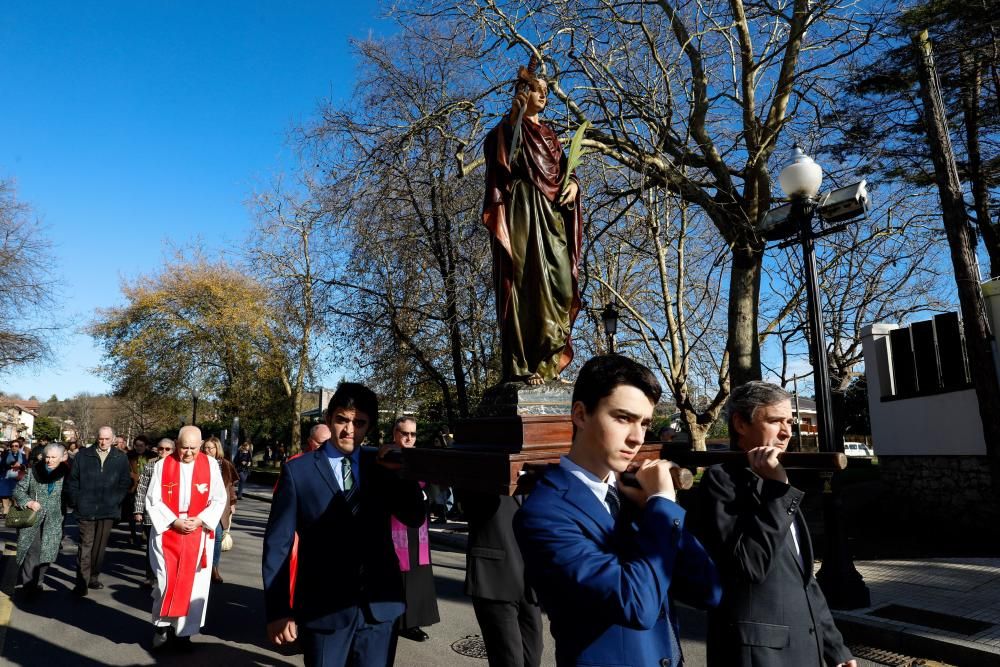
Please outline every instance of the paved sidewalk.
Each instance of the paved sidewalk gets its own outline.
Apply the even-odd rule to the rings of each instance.
[[[904,655],[935,659],[944,665],[985,667],[1000,666],[1000,558],[949,558],[943,559],[860,561],[854,563],[871,591],[872,606],[864,609],[834,612],[838,625],[852,645],[866,645]],[[450,521],[445,525],[431,524],[432,543],[465,550],[467,526],[463,523]],[[263,500],[271,500],[271,489],[252,484],[244,493]]]
[[[864,609],[834,612],[838,624],[861,635],[864,641],[904,653],[924,655],[956,665],[1000,666],[1000,558],[947,558],[945,559],[858,561],[856,566],[871,591],[872,606]],[[882,618],[879,613],[897,618]]]

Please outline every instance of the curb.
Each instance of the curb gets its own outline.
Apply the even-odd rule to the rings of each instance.
[[[1000,667],[1000,647],[991,648],[980,643],[940,635],[925,627],[898,623],[881,619],[859,617],[859,615],[831,610],[838,627],[850,643],[861,643],[907,655],[916,655],[941,661],[953,665],[976,665],[980,667]]]

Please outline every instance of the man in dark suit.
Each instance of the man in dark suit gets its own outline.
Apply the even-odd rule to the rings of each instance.
[[[318,450],[289,461],[284,467],[274,496],[264,540],[263,573],[268,637],[278,645],[300,640],[307,666],[385,667],[393,623],[404,611],[402,583],[389,528],[390,513],[407,525],[417,527],[425,520],[422,493],[417,482],[406,482],[361,449],[366,434],[374,429],[378,411],[375,393],[357,383],[341,383],[331,400],[325,416],[333,437]],[[289,576],[292,546],[296,532],[299,537],[297,571],[294,592],[290,591]]]
[[[792,486],[777,456],[789,443],[793,418],[789,393],[774,385],[754,380],[733,390],[729,404],[729,431],[739,449],[747,453],[747,463],[717,465],[706,470],[699,485],[700,507],[698,532],[719,568],[723,582],[723,598],[719,608],[710,612],[707,645],[708,664],[713,667],[817,667],[821,665],[857,666],[834,623],[823,594],[813,575],[813,552],[808,530],[799,509],[804,493]]]
[[[541,662],[543,646],[541,613],[533,592],[525,581],[523,559],[514,537],[512,521],[520,503],[513,497],[459,491],[459,496],[469,525],[465,593],[472,598],[474,611],[487,649],[489,667],[538,667]]]
[[[540,480],[515,518],[515,533],[524,558],[527,574],[549,616],[558,665],[596,665],[675,666],[683,663],[672,601],[678,599],[697,606],[715,606],[721,593],[716,568],[701,545],[684,527],[685,512],[677,503],[668,460],[645,461],[634,471],[640,488],[619,486],[617,476],[629,469],[641,445],[662,389],[646,367],[617,354],[594,357],[584,365],[575,384],[571,412],[574,430],[570,453]]]

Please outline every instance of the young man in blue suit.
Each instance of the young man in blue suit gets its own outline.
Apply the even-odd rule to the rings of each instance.
[[[390,513],[409,526],[419,527],[425,518],[422,493],[418,483],[405,481],[360,449],[367,433],[373,430],[378,412],[375,393],[357,383],[341,383],[331,400],[325,417],[333,435],[321,448],[285,463],[274,497],[264,539],[263,572],[268,637],[277,645],[299,641],[308,667],[386,667],[393,623],[404,611],[402,582],[389,528]],[[299,540],[294,592],[290,591],[291,551],[296,532]]]
[[[515,532],[523,554],[527,574],[549,616],[558,666],[582,665],[664,667],[683,664],[672,600],[677,599],[699,606],[715,606],[722,594],[716,569],[700,543],[685,528],[685,512],[677,503],[668,461],[646,461],[635,470],[640,489],[618,485],[617,476],[631,468],[661,394],[659,384],[648,368],[617,354],[590,359],[581,370],[575,386],[571,411],[575,435],[569,453],[537,485],[515,518]]]

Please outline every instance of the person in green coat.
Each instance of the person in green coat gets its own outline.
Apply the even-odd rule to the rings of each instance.
[[[41,590],[42,579],[49,564],[56,560],[61,540],[64,515],[63,497],[63,483],[69,471],[69,467],[63,460],[66,452],[61,444],[50,444],[45,448],[43,458],[29,469],[28,473],[18,483],[13,494],[14,503],[19,507],[26,507],[37,512],[35,524],[18,530],[16,562],[19,569],[18,580],[23,594],[32,595]]]

